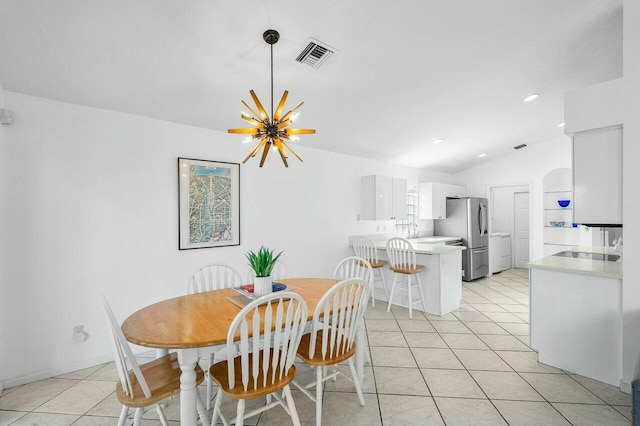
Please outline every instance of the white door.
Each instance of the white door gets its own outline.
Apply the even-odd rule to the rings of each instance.
[[[514,195],[514,259],[513,265],[517,268],[525,268],[529,260],[529,192],[516,192]]]

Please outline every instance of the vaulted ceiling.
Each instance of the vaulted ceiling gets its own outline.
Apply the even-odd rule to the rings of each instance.
[[[288,106],[304,101],[297,127],[317,128],[317,135],[301,137],[300,145],[389,161],[403,165],[455,172],[511,151],[514,145],[538,143],[562,135],[564,92],[622,76],[622,0],[347,0],[304,1],[288,0],[186,1],[0,0],[0,84],[7,90],[62,101],[135,114],[222,131],[245,125],[240,118],[241,100],[250,101],[249,90],[253,88],[267,105],[269,101],[269,47],[261,38],[265,29],[278,29],[282,38],[274,47],[274,78],[276,103],[283,90],[290,90]],[[336,49],[336,54],[318,70],[309,69],[293,61],[311,37]],[[522,99],[532,93],[540,93],[539,99],[525,104]],[[243,137],[229,134],[229,144],[242,143]]]

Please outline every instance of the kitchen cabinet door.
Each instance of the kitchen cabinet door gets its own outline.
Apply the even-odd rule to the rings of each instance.
[[[466,188],[465,186],[455,185],[451,185],[447,184],[446,186],[445,184],[446,189],[445,196],[447,198],[462,198],[466,196]]]
[[[393,178],[385,176],[373,175],[362,177],[362,191],[361,198],[362,202],[360,220],[381,220],[402,219],[406,217],[407,193],[407,179]]]
[[[392,178],[392,219],[405,219],[407,216],[407,180],[400,178]]]
[[[446,186],[448,185],[437,183],[421,183],[419,186],[419,219],[444,219],[446,216]]]
[[[622,225],[622,152],[623,130],[621,126],[600,129],[575,133],[573,137],[573,200],[574,222],[593,226],[602,225]]]

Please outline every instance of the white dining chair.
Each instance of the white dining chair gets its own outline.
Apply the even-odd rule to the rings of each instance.
[[[128,418],[129,409],[135,409],[133,426],[141,425],[144,408],[155,405],[162,426],[168,426],[166,417],[161,402],[180,393],[180,378],[181,372],[176,353],[172,353],[145,364],[139,365],[131,349],[109,304],[103,294],[101,298],[103,310],[105,315],[115,356],[115,366],[121,383],[116,385],[116,397],[123,406],[118,422],[118,426],[123,426]],[[202,423],[206,422],[206,413],[201,399],[196,387],[198,409]],[[199,385],[204,379],[204,371],[196,364],[196,384]]]
[[[187,285],[187,293],[192,294],[216,290],[224,288],[230,288],[242,286],[242,279],[240,274],[237,270],[230,266],[225,264],[211,264],[200,268],[189,278]],[[211,351],[208,362],[205,366],[205,371],[207,371],[207,388],[206,407],[208,411],[211,407],[212,393],[212,381],[208,373],[209,367],[214,364],[216,355],[224,357],[225,351],[224,347],[217,346],[208,349]]]
[[[390,270],[394,273],[394,277],[389,297],[387,312],[390,310],[397,284],[406,284],[405,288],[400,287],[399,290],[407,291],[407,304],[395,303],[396,305],[407,307],[409,311],[409,316],[412,320],[412,313],[413,305],[417,303],[422,303],[424,311],[426,311],[426,304],[424,296],[419,273],[426,268],[422,265],[416,264],[416,256],[415,251],[411,243],[404,238],[396,237],[388,240],[386,247],[387,254],[390,264]],[[417,287],[421,299],[413,300],[413,287]],[[406,277],[406,283],[398,283],[399,276],[401,280]],[[416,281],[412,283],[411,276],[415,276]]]
[[[350,278],[362,278],[369,287],[369,295],[373,295],[374,277],[373,269],[368,261],[363,258],[356,256],[352,256],[346,258],[339,262],[334,271],[333,278],[344,280]],[[371,361],[368,350],[364,350],[365,356],[368,363],[371,363]],[[362,321],[359,327],[364,327],[364,321]]]
[[[308,311],[306,303],[302,297],[296,294],[283,291],[262,296],[245,306],[234,319],[229,328],[227,338],[227,360],[214,364],[210,369],[210,375],[219,386],[213,410],[211,425],[215,426],[219,416],[225,426],[229,424],[220,409],[224,395],[237,400],[236,418],[230,421],[241,426],[246,418],[252,417],[280,404],[291,417],[294,425],[299,425],[300,422],[289,386],[295,375],[296,369],[294,361],[307,319]],[[267,401],[264,405],[245,413],[245,400],[265,396]],[[277,394],[282,389],[283,395]]]
[[[333,274],[333,278],[341,280],[349,278],[362,278],[369,287],[371,296],[373,291],[374,275],[373,269],[367,260],[358,256],[350,256],[340,261],[336,267]]]
[[[304,385],[295,380],[292,383],[316,404],[316,425],[321,426],[322,412],[323,383],[342,373],[354,383],[361,406],[365,405],[360,381],[355,368],[353,360],[356,350],[356,334],[361,323],[368,303],[369,291],[369,285],[362,278],[349,278],[335,284],[319,301],[314,312],[312,322],[313,326],[311,333],[305,334],[302,338],[297,355],[302,361],[316,368],[316,381]],[[350,374],[340,369],[337,364],[345,361],[349,362]],[[329,366],[333,366],[333,371],[329,375],[327,371]],[[308,390],[315,387],[315,395]]]
[[[371,291],[371,299],[372,307],[375,307],[375,283],[379,282],[384,292],[386,298],[389,300],[389,295],[385,279],[384,266],[388,263],[384,260],[380,260],[376,246],[373,240],[365,236],[358,236],[353,238],[352,243],[354,252],[356,256],[366,259],[371,266],[374,272],[373,285]]]
[[[243,284],[240,273],[234,268],[225,264],[210,264],[200,268],[188,279],[187,290],[188,294],[200,293],[200,292],[216,290],[226,288],[238,287]]]

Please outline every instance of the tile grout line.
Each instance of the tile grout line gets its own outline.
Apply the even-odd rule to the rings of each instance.
[[[401,328],[395,313],[392,313],[400,330],[400,332],[405,340],[410,353],[422,378],[429,393],[429,397],[430,397],[444,425],[446,425],[446,422],[438,404],[436,403],[435,398],[420,367],[419,366],[414,354],[410,347],[403,330]],[[432,326],[429,320],[425,316],[425,320]],[[421,315],[425,315],[420,311],[419,311]]]
[[[446,340],[444,340],[437,329],[431,323],[431,321],[429,321],[431,325],[436,331],[442,340],[444,341],[448,348],[464,369],[485,396],[488,401],[489,401],[496,411],[505,422],[507,425],[509,424],[507,420],[504,416],[491,400],[488,396],[485,391],[469,371],[465,364],[463,363],[453,349]],[[464,326],[470,331],[475,335],[471,329],[465,325]],[[481,340],[477,335],[476,338]]]

